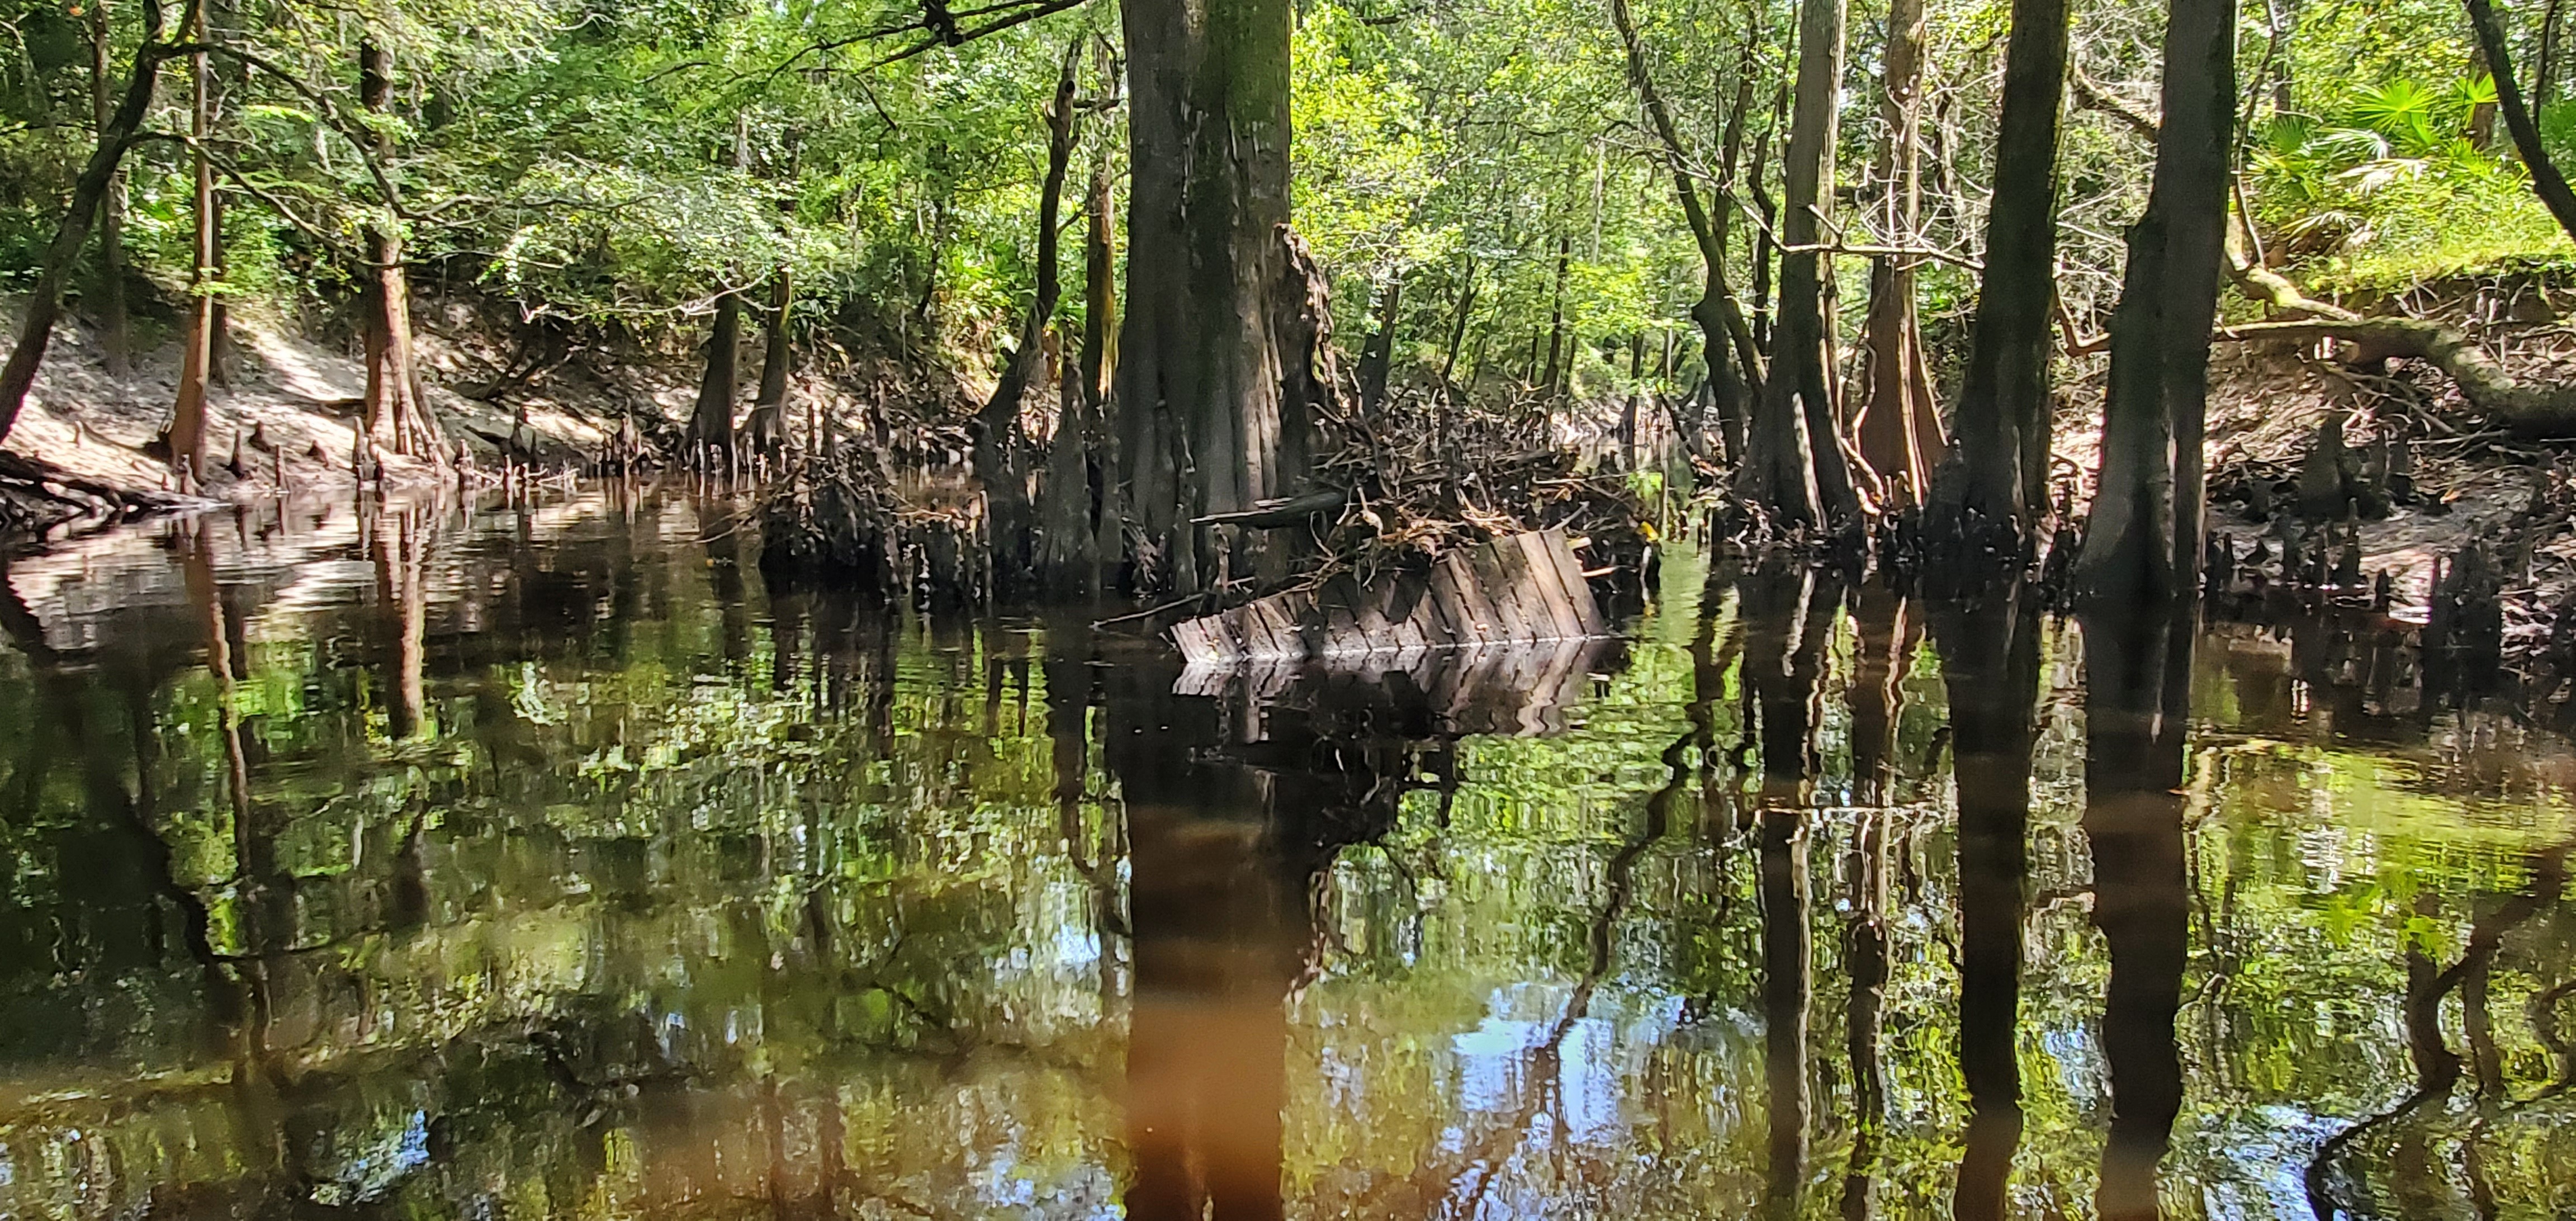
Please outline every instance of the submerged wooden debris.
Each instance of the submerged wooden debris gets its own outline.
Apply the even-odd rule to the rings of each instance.
[[[1174,685],[1174,694],[1227,700],[1238,706],[1239,728],[1247,741],[1267,740],[1270,722],[1284,711],[1311,716],[1317,707],[1374,711],[1377,728],[1408,727],[1427,735],[1549,736],[1567,729],[1566,710],[1581,699],[1593,674],[1618,663],[1623,644],[1613,639],[1589,638],[1534,644],[1471,645],[1453,649],[1418,649],[1305,660],[1187,667]]]
[[[1316,587],[1276,594],[1212,616],[1186,621],[1172,629],[1172,637],[1191,667],[1201,667],[1584,639],[1604,634],[1604,620],[1571,543],[1562,529],[1514,534],[1444,554],[1426,572],[1402,570],[1362,583],[1346,572]]]

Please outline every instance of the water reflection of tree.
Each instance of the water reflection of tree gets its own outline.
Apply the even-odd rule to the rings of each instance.
[[[1817,745],[1825,666],[1843,593],[1839,577],[1813,569],[1765,566],[1739,577],[1739,605],[1747,626],[1743,669],[1756,711],[1761,783],[1754,807],[1758,894],[1761,916],[1761,968],[1769,1135],[1766,1207],[1775,1216],[1794,1216],[1806,1181],[1811,1102],[1807,1066],[1812,975],[1809,878],[1805,821],[1820,763]]]
[[[1973,600],[1936,603],[1931,623],[1948,693],[1958,817],[1959,971],[1958,1056],[1972,1111],[1952,1207],[1961,1221],[1986,1221],[2007,1216],[2008,1179],[2024,1124],[2017,1046],[2029,884],[2028,832],[2042,628],[2036,590],[2011,582],[1987,586]]]
[[[2111,959],[2101,1032],[2111,1085],[2112,1118],[2102,1161],[2095,1206],[2103,1221],[2159,1218],[2157,1174],[2182,1105],[2183,1075],[2175,1027],[2188,948],[2188,894],[2184,864],[2183,785],[2195,623],[2187,610],[2089,614],[2084,620],[2087,746],[2085,833],[2092,849],[2094,917]]]

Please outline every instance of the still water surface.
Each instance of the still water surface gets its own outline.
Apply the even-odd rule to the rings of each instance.
[[[1182,675],[1151,643],[1062,621],[935,622],[765,589],[725,515],[674,497],[626,504],[599,493],[531,508],[305,506],[132,530],[6,563],[0,653],[0,1217],[1716,1217],[2563,1217],[2576,1208],[2568,1021],[2576,1021],[2576,922],[2562,896],[2576,753],[2501,713],[2432,713],[2383,681],[2401,659],[2233,628],[2177,643],[2044,620],[2012,604],[1930,608],[1801,574],[1742,574],[1677,557],[1629,642],[1365,673]]]

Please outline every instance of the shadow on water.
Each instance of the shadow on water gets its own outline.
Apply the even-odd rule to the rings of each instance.
[[[2421,668],[2383,625],[2053,621],[2017,591],[1935,604],[1832,573],[1668,559],[1666,596],[1621,643],[1200,674],[1084,615],[924,621],[828,594],[768,595],[727,505],[603,492],[543,503],[272,506],[0,561],[0,1067],[0,1215],[35,1217],[475,1216],[1554,1217],[2553,1217],[2576,1199],[2568,855],[2576,846],[2576,751],[2492,698],[2413,690]]]

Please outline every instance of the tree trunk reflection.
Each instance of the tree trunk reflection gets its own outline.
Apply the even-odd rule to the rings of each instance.
[[[2026,848],[2042,623],[2035,592],[2016,584],[1993,586],[1975,602],[1943,604],[1932,617],[1949,697],[1959,817],[1958,848],[1960,936],[1959,1061],[1973,1110],[1954,1200],[1955,1215],[1965,1221],[2004,1217],[2011,1164],[2024,1127],[2016,1043],[2030,862]]]
[[[2182,1103],[2182,1073],[2175,1028],[2188,945],[2182,785],[2195,627],[2189,607],[2124,613],[2105,609],[2083,618],[2087,693],[2087,809],[2083,820],[2094,864],[2094,922],[2104,938],[2111,962],[2102,1031],[2112,1091],[2112,1125],[2102,1161],[2096,1208],[2103,1221],[2149,1221],[2160,1216],[2157,1175]]]

